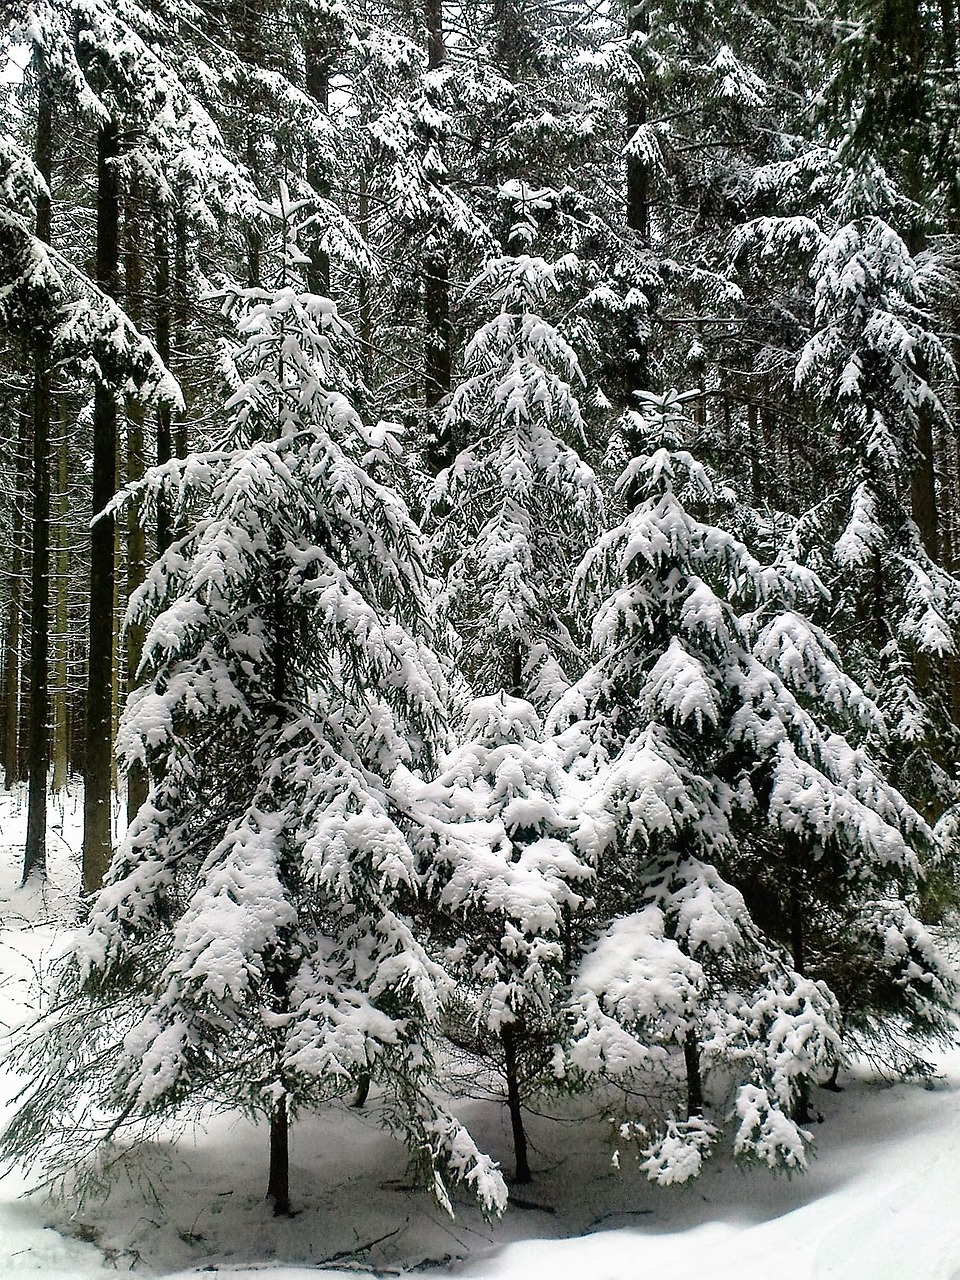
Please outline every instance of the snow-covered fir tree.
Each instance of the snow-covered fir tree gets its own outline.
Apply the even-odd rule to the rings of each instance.
[[[467,440],[450,467],[439,475],[431,499],[440,520],[435,542],[446,565],[448,607],[463,640],[463,659],[468,680],[476,691],[502,690],[547,708],[576,673],[579,657],[577,642],[570,632],[565,605],[570,572],[593,537],[601,507],[597,479],[578,451],[584,440],[584,424],[577,393],[583,378],[576,353],[550,317],[562,297],[566,275],[578,272],[575,256],[551,262],[524,250],[536,234],[537,220],[551,204],[551,193],[534,191],[520,183],[508,185],[502,193],[514,211],[513,253],[491,259],[470,287],[484,302],[487,315],[464,353],[464,373],[443,415],[454,438]]]
[[[501,693],[471,702],[455,749],[443,759],[439,773],[422,792],[435,832],[430,886],[443,914],[437,930],[447,966],[458,980],[457,998],[448,1014],[452,1034],[482,1059],[494,1062],[505,1083],[515,1151],[515,1182],[532,1180],[521,1104],[555,1082],[553,1069],[556,1047],[565,1037],[565,995],[582,934],[580,918],[588,911],[592,868],[571,847],[573,797],[569,779],[543,735],[539,717],[530,702]]]
[[[166,464],[147,477],[148,489],[177,490],[190,525],[154,566],[131,608],[149,619],[144,655],[147,680],[129,699],[120,734],[120,756],[146,764],[153,782],[65,963],[50,1012],[34,1031],[27,1053],[35,1081],[6,1141],[26,1155],[37,1135],[84,1105],[92,1140],[191,1103],[215,1100],[270,1119],[270,1194],[277,1212],[288,1212],[287,1131],[289,1118],[353,1087],[366,1075],[383,1087],[385,1114],[429,1170],[436,1197],[449,1207],[449,1177],[467,1182],[487,1209],[500,1209],[506,1196],[500,1176],[438,1099],[429,1042],[449,979],[426,952],[410,917],[424,875],[409,841],[411,820],[397,772],[431,768],[444,732],[444,669],[434,650],[435,629],[420,535],[397,493],[375,476],[400,446],[385,426],[365,426],[342,391],[351,332],[329,299],[304,292],[295,203],[284,192],[271,214],[285,226],[285,266],[279,287],[242,289],[224,299],[240,338],[228,355],[232,439],[228,448]]]
[[[838,948],[860,957],[861,979],[896,993],[900,1016],[935,1036],[946,1031],[956,986],[953,974],[908,906],[918,873],[917,851],[930,841],[930,830],[841,728],[862,734],[880,719],[875,705],[841,669],[831,642],[798,609],[822,590],[814,576],[786,560],[766,567],[716,521],[727,496],[686,447],[692,426],[674,392],[646,396],[628,431],[649,443],[620,478],[637,503],[586,557],[577,577],[577,594],[593,622],[593,665],[556,707],[553,718],[572,765],[593,782],[596,800],[583,808],[579,848],[595,867],[599,932],[572,985],[577,1029],[567,1056],[568,1070],[593,1075],[640,1071],[682,1046],[687,1084],[686,1115],[671,1116],[643,1149],[644,1167],[657,1182],[672,1182],[694,1175],[731,1109],[736,1154],[775,1166],[804,1167],[810,1135],[803,1128],[809,1082],[825,1076],[841,1055],[841,1009],[824,979],[828,965],[808,942],[809,922],[829,917]],[[760,889],[768,876],[788,906],[782,915],[767,910]]]

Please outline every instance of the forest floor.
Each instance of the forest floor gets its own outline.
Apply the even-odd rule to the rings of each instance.
[[[404,1151],[378,1124],[375,1098],[365,1110],[334,1109],[296,1125],[291,1141],[293,1218],[276,1220],[265,1203],[266,1134],[232,1114],[210,1115],[170,1142],[154,1144],[137,1180],[118,1183],[104,1203],[71,1207],[34,1192],[17,1172],[0,1179],[0,1277],[5,1280],[98,1280],[124,1273],[163,1277],[268,1275],[283,1280],[343,1280],[343,1271],[507,1280],[770,1280],[960,1280],[960,1048],[940,1058],[941,1076],[927,1085],[887,1085],[864,1072],[842,1075],[843,1093],[817,1092],[816,1158],[807,1174],[790,1180],[716,1159],[690,1187],[659,1189],[648,1184],[625,1157],[619,1171],[611,1165],[610,1123],[582,1103],[551,1104],[529,1118],[535,1183],[516,1191],[520,1202],[492,1225],[464,1200],[452,1221],[411,1185]],[[35,981],[68,938],[78,876],[79,804],[75,799],[51,812],[50,883],[44,891],[17,888],[25,815],[21,797],[0,793],[0,1021],[8,1027],[22,1022],[36,1000]],[[509,1129],[501,1107],[475,1098],[457,1107],[481,1145],[509,1165]],[[0,1106],[6,1109],[18,1086],[10,1071],[0,1071]]]

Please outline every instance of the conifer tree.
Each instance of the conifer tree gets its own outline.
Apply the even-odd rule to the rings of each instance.
[[[443,415],[452,432],[469,438],[450,467],[437,478],[432,499],[445,507],[436,542],[448,564],[447,591],[451,613],[463,639],[466,674],[476,690],[502,690],[547,708],[574,674],[580,657],[564,611],[568,576],[596,526],[600,505],[597,478],[578,453],[586,432],[576,392],[583,378],[575,351],[549,319],[570,274],[576,278],[578,263],[573,255],[554,263],[521,251],[491,260],[471,286],[487,305],[489,315],[465,349],[465,371]],[[517,212],[515,231],[519,241],[534,234],[537,214],[550,205],[550,193],[536,193],[519,184],[506,187],[504,197]]]
[[[555,1047],[566,1037],[564,997],[582,927],[576,919],[588,909],[592,868],[574,852],[568,840],[573,829],[569,782],[549,744],[544,743],[539,717],[530,703],[503,693],[471,701],[456,748],[448,754],[423,797],[437,826],[431,887],[443,912],[438,930],[446,946],[446,962],[459,981],[454,1013],[468,1044],[475,1044],[482,1057],[496,1062],[504,1078],[515,1152],[515,1183],[531,1181],[522,1104],[554,1081]]]
[[[398,443],[387,429],[365,426],[341,391],[351,332],[330,300],[305,292],[296,218],[303,210],[284,190],[273,213],[285,229],[284,275],[277,288],[237,289],[224,298],[240,339],[225,355],[233,444],[225,449],[169,462],[146,476],[146,489],[173,488],[196,521],[158,560],[132,604],[150,619],[144,649],[149,679],[129,697],[119,750],[149,767],[152,783],[61,975],[58,996],[27,1051],[37,1082],[7,1137],[8,1148],[24,1155],[39,1130],[52,1128],[87,1093],[104,1120],[91,1137],[111,1136],[126,1121],[161,1116],[211,1095],[270,1122],[270,1196],[277,1214],[290,1211],[287,1128],[295,1112],[340,1095],[367,1073],[384,1088],[388,1118],[427,1166],[437,1200],[450,1207],[446,1175],[469,1183],[486,1209],[503,1207],[503,1180],[436,1096],[430,1037],[449,980],[416,936],[410,913],[424,878],[411,842],[417,824],[405,801],[404,770],[430,767],[444,727],[444,687],[420,538],[401,499],[375,473],[390,469]]]
[[[667,1119],[661,1137],[644,1148],[644,1167],[657,1182],[680,1180],[695,1173],[722,1124],[730,1081],[735,1152],[771,1165],[804,1166],[809,1135],[804,1131],[807,1083],[828,1070],[841,1054],[837,1002],[805,947],[802,931],[767,929],[755,894],[764,858],[774,859],[781,894],[795,892],[808,919],[830,908],[830,886],[843,885],[847,951],[870,951],[865,966],[898,991],[901,1011],[925,1019],[928,1034],[944,1031],[955,979],[910,911],[907,899],[917,880],[917,850],[930,840],[929,828],[882,776],[868,755],[841,736],[842,721],[861,734],[880,720],[876,706],[839,667],[831,642],[797,610],[821,589],[814,576],[786,560],[766,568],[711,518],[726,496],[684,444],[692,429],[679,396],[644,394],[642,418],[627,427],[649,443],[621,477],[620,487],[638,495],[637,505],[589,552],[578,574],[578,592],[593,620],[594,664],[555,708],[573,763],[597,786],[594,817],[583,822],[582,847],[594,860],[601,931],[572,988],[579,1029],[567,1057],[572,1069],[588,1073],[636,1070],[673,1041],[684,1046],[688,1114]]]

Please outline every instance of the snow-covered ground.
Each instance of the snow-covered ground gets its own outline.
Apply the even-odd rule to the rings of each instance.
[[[884,1085],[864,1075],[843,1077],[844,1093],[816,1092],[818,1157],[807,1175],[789,1180],[716,1162],[689,1188],[659,1189],[647,1184],[626,1161],[619,1172],[610,1163],[609,1127],[601,1113],[561,1102],[530,1119],[535,1180],[501,1222],[488,1224],[465,1202],[452,1222],[410,1185],[404,1152],[377,1124],[375,1102],[362,1112],[339,1110],[299,1123],[292,1137],[292,1193],[299,1211],[292,1219],[274,1220],[265,1204],[266,1134],[236,1116],[218,1115],[153,1151],[137,1183],[119,1183],[104,1204],[68,1208],[37,1194],[23,1198],[24,1180],[13,1172],[0,1181],[0,1280],[94,1280],[131,1271],[138,1275],[269,1275],[288,1280],[322,1280],[347,1270],[475,1277],[479,1280],[629,1280],[646,1275],[671,1280],[960,1280],[960,1049],[942,1058],[942,1079],[933,1087]],[[78,813],[76,800],[54,813],[51,837],[51,886],[43,893],[17,888],[25,814],[18,798],[0,794],[0,1020],[13,1025],[26,1015],[32,977],[62,945],[77,877]],[[489,1102],[467,1102],[461,1109],[476,1137],[508,1165],[509,1133],[503,1113]],[[7,1105],[17,1085],[7,1072],[0,1079],[0,1098]]]

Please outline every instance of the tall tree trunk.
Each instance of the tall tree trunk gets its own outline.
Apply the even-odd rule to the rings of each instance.
[[[449,428],[443,424],[440,407],[452,389],[452,332],[450,316],[449,255],[443,227],[435,227],[430,236],[424,261],[425,353],[425,405],[427,413],[427,436],[426,459],[429,471],[435,476],[453,462],[456,450]],[[425,0],[424,11],[428,43],[428,71],[439,71],[446,63],[442,0]]]
[[[932,415],[921,408],[917,429],[915,465],[911,479],[911,501],[913,518],[919,530],[924,548],[932,560],[939,561],[940,545],[935,470],[935,453]]]
[[[189,249],[187,220],[181,209],[177,210],[174,217],[175,246],[174,267],[174,318],[175,327],[174,344],[179,358],[178,368],[185,407],[178,412],[175,421],[173,445],[176,458],[186,458],[188,450],[188,422],[192,396],[192,390],[185,361],[183,357],[189,346],[190,299],[189,290]]]
[[[171,284],[170,261],[170,215],[165,205],[157,198],[154,208],[155,314],[155,347],[165,367],[170,368],[171,352]],[[165,401],[157,408],[156,435],[156,461],[161,465],[171,460],[173,452],[171,405]],[[161,556],[172,542],[172,520],[167,499],[162,493],[157,499],[157,553]]]
[[[20,740],[23,587],[24,557],[24,513],[28,483],[28,452],[30,436],[28,410],[24,404],[19,415],[12,536],[11,573],[4,643],[4,710],[3,743],[5,784],[8,789],[21,780],[19,752]]]
[[[364,384],[369,388],[372,375],[372,364],[373,316],[372,293],[369,274],[362,272],[358,284],[358,298],[360,317],[361,359],[361,371]],[[358,213],[358,228],[364,240],[369,242],[370,232],[370,222],[368,184],[369,180],[366,171],[362,169],[359,178]]]
[[[112,761],[111,722],[112,664],[114,645],[114,517],[100,514],[114,495],[116,487],[117,412],[113,392],[99,377],[95,385],[92,503],[95,521],[92,529],[85,738],[83,872],[83,892],[92,894],[102,883],[111,855],[111,795]],[[102,123],[98,133],[97,191],[97,242],[96,265],[97,284],[107,293],[116,297],[118,280],[120,196],[116,164],[119,154],[119,134],[115,120]]]
[[[139,183],[132,181],[127,197],[124,225],[125,284],[127,313],[139,329],[143,323],[143,275],[139,235],[141,216]],[[146,538],[139,504],[131,502],[127,511],[127,563],[126,596],[128,601],[146,579]],[[142,404],[135,402],[127,406],[127,428],[126,479],[129,485],[142,479],[145,467],[145,412]],[[125,637],[125,689],[127,698],[136,686],[145,635],[143,623],[138,621],[128,624]],[[143,764],[135,760],[128,769],[127,778],[126,814],[128,824],[136,815],[148,796],[147,775]]]
[[[49,705],[50,451],[52,356],[49,332],[38,330],[34,345],[33,408],[32,533],[30,712],[28,728],[28,808],[23,878],[46,875],[46,797],[49,768]],[[53,153],[53,102],[42,54],[37,53],[38,92],[35,162],[49,189],[52,177]],[[51,202],[47,193],[37,193],[36,232],[39,241],[51,243]]]
[[[307,92],[325,113],[329,110],[330,83],[333,66],[333,55],[329,40],[314,33],[305,45],[305,84]],[[310,261],[307,273],[307,284],[310,292],[323,296],[330,296],[331,284],[329,255],[321,248],[317,232],[313,231],[306,250]],[[320,198],[327,198],[330,193],[330,182],[322,149],[313,145],[309,150],[307,161],[307,183]]]
[[[59,795],[66,787],[69,763],[69,674],[68,659],[70,638],[69,633],[68,600],[69,550],[67,520],[69,508],[69,451],[66,424],[60,414],[60,439],[58,447],[57,519],[58,537],[56,564],[55,653],[52,698],[53,707],[52,790]]]
[[[628,154],[626,162],[626,222],[638,241],[646,245],[650,238],[650,177],[647,165],[638,155]],[[638,318],[633,327],[627,352],[627,386],[628,406],[633,403],[633,392],[650,389],[648,338]],[[628,143],[647,120],[648,107],[645,89],[635,85],[628,90],[626,105],[626,131]],[[628,5],[627,32],[629,38],[640,37],[645,31],[645,18],[640,12],[638,6]]]

